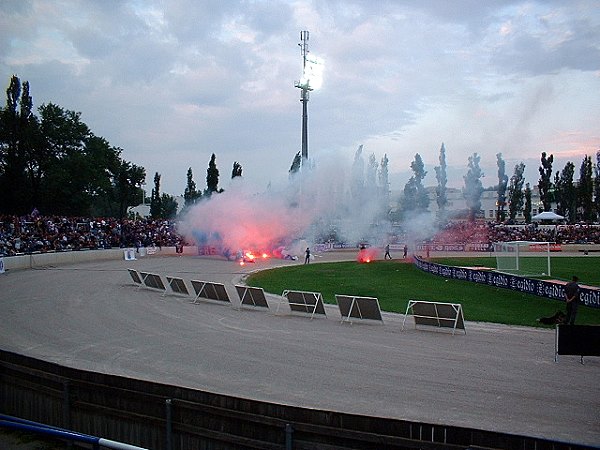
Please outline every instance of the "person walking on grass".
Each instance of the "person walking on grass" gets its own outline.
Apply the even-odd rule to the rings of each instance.
[[[392,258],[390,252],[390,246],[388,242],[385,247],[385,252],[384,259],[387,259],[389,257],[390,261]]]

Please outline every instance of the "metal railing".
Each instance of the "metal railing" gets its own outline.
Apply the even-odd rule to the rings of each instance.
[[[0,427],[27,432],[73,442],[85,443],[92,445],[93,450],[100,450],[101,447],[117,450],[149,450],[144,448],[124,443],[67,430],[12,416],[0,414]]]

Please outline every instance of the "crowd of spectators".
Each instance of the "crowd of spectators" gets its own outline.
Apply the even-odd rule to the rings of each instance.
[[[0,256],[9,256],[42,252],[118,248],[175,246],[183,242],[182,237],[177,233],[175,221],[147,219],[123,220],[104,218],[64,217],[60,216],[43,216],[33,213],[26,216],[0,216]],[[545,226],[536,224],[520,225],[507,225],[489,222],[456,222],[448,224],[434,236],[425,242],[435,244],[490,244],[494,242],[523,241],[554,242],[560,244],[600,244],[600,225],[569,225]]]
[[[489,222],[457,222],[448,224],[428,242],[436,244],[491,244],[495,242],[521,241],[550,242],[561,244],[600,244],[600,225],[581,224],[569,225],[541,225],[537,223],[522,225],[508,225]]]
[[[102,249],[159,246],[174,246],[182,241],[181,237],[176,233],[174,221],[145,219],[131,220],[121,220],[105,218],[97,218],[46,216],[33,214],[25,216],[0,216],[0,256],[9,256],[41,252]]]

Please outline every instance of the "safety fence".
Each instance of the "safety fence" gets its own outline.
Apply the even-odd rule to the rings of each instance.
[[[578,450],[591,447],[576,444],[481,430],[304,408],[234,397],[181,387],[76,369],[0,350],[0,408],[3,413],[93,436],[102,436],[106,439],[157,450],[205,449],[210,450],[224,449],[301,450],[316,449],[339,450],[352,448],[402,450],[406,449],[451,450],[475,448],[497,449]]]
[[[462,280],[491,286],[504,288],[537,296],[559,300],[564,300],[564,287],[567,282],[561,282],[557,280],[549,281],[528,278],[494,271],[490,269],[483,270],[474,268],[449,266],[431,262],[415,257],[415,266],[423,271],[450,279]],[[595,308],[600,308],[600,289],[584,286],[580,286],[580,299],[581,303],[587,306]]]

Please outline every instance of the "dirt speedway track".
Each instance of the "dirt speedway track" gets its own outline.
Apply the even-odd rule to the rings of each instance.
[[[582,366],[578,357],[561,356],[558,363],[554,362],[554,330],[471,323],[465,310],[467,334],[417,330],[409,323],[408,329],[401,331],[403,315],[384,314],[384,325],[373,323],[341,324],[337,307],[327,306],[327,318],[310,319],[285,312],[275,315],[276,296],[268,296],[272,310],[237,309],[238,298],[233,286],[249,271],[276,265],[301,264],[293,261],[264,261],[243,267],[217,258],[154,256],[134,261],[117,260],[25,270],[12,270],[0,276],[0,348],[72,367],[154,381],[271,402],[361,414],[461,426],[600,446],[600,359],[588,357]],[[134,286],[126,267],[183,278],[188,283],[192,279],[225,283],[232,305],[206,301],[191,305],[192,297],[169,295]],[[347,253],[326,255],[318,261],[354,258]],[[400,280],[390,280],[399,284],[398,295],[403,297]]]

